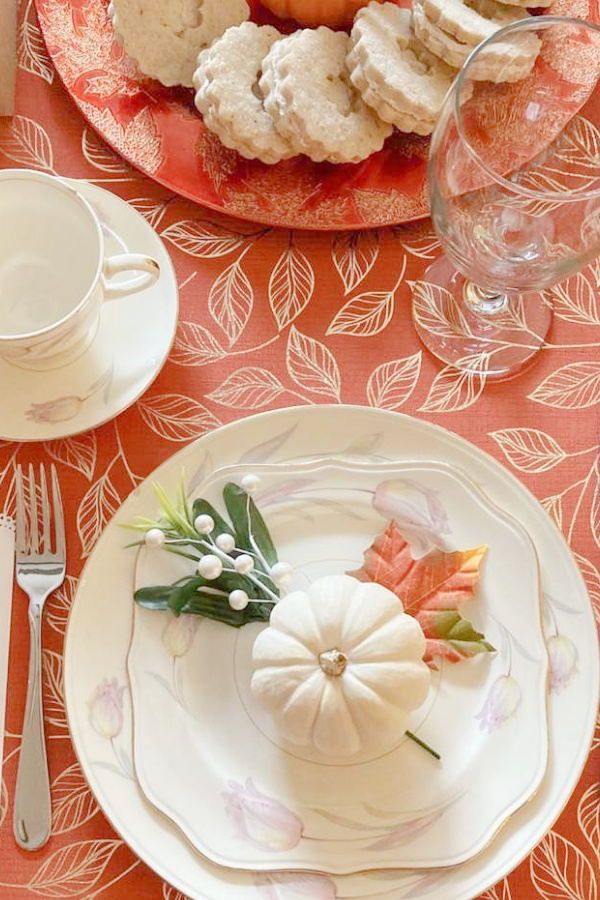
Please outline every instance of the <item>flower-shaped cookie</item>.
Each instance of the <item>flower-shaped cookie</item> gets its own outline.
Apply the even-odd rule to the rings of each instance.
[[[263,75],[260,82],[265,108],[272,117],[278,131],[296,150],[317,162],[326,161],[338,163],[359,162],[380,149],[393,128],[382,120],[364,102],[350,81],[346,60],[349,47],[349,38],[345,33],[332,31],[324,26],[314,30],[301,30],[274,44],[263,63]]]
[[[250,11],[246,0],[150,0],[111,0],[109,11],[116,32],[128,56],[135,60],[142,73],[158,80],[166,86],[181,85],[191,87],[199,53],[232,26],[238,25],[249,18]]]

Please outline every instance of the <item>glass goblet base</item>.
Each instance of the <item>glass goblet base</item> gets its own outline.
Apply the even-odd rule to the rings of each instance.
[[[426,270],[423,281],[413,285],[413,319],[418,334],[425,347],[442,362],[490,379],[500,380],[513,377],[529,366],[544,343],[552,322],[552,308],[539,292],[533,292],[496,297],[488,296],[457,271],[445,257],[441,257]]]

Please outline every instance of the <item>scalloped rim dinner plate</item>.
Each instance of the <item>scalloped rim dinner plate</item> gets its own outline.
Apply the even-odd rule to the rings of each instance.
[[[148,482],[132,494],[102,535],[83,572],[71,610],[65,644],[65,697],[73,744],[83,770],[102,809],[117,832],[147,864],[186,895],[204,900],[270,900],[289,885],[289,894],[303,892],[315,900],[373,899],[386,892],[396,900],[417,895],[425,900],[471,900],[510,872],[538,843],[560,813],[574,789],[586,760],[596,718],[599,660],[592,608],[580,573],[562,535],[534,497],[497,461],[460,437],[429,423],[396,413],[349,406],[313,407],[276,411],[244,419],[210,433],[169,460],[153,475],[168,490],[173,490],[183,467],[193,488],[219,465],[294,461],[327,455],[371,462],[437,460],[462,469],[491,500],[520,522],[532,538],[540,564],[542,587],[551,612],[543,622],[547,639],[562,638],[574,647],[579,662],[560,692],[549,695],[550,733],[550,765],[536,795],[506,823],[500,838],[467,863],[447,869],[367,872],[357,876],[332,876],[298,872],[260,873],[221,868],[196,852],[178,829],[146,800],[133,774],[132,719],[126,667],[134,615],[132,596],[135,574],[135,555],[122,549],[126,539],[119,525],[130,521],[148,505],[151,489]],[[108,695],[123,703],[123,725],[106,729],[100,700]]]
[[[442,753],[439,765],[399,733],[395,747],[372,746],[352,761],[334,761],[285,743],[251,694],[252,644],[265,623],[233,629],[217,622],[202,621],[194,632],[187,653],[171,644],[173,616],[137,608],[128,665],[134,716],[134,764],[138,781],[148,799],[179,826],[196,849],[220,865],[249,870],[303,870],[342,874],[376,869],[448,867],[469,860],[488,844],[505,821],[536,792],[546,769],[548,740],[546,702],[548,659],[542,632],[538,562],[526,530],[496,506],[456,468],[436,462],[376,464],[319,460],[312,463],[237,466],[219,469],[196,486],[189,500],[202,496],[223,512],[222,489],[229,480],[239,484],[246,472],[261,478],[256,500],[268,524],[280,557],[293,565],[296,579],[290,589],[303,589],[316,578],[359,568],[364,551],[388,524],[371,503],[379,484],[394,479],[397,491],[426,518],[426,498],[433,495],[444,516],[444,543],[448,551],[487,545],[477,594],[464,613],[498,650],[455,665],[443,664],[424,704],[412,714],[408,728]],[[135,587],[170,583],[194,571],[193,563],[142,547]],[[515,708],[496,716],[489,700],[505,690]],[[248,818],[240,824],[231,803],[248,804]],[[142,515],[154,519],[158,502],[152,497]],[[199,621],[186,618],[177,624],[186,631]]]

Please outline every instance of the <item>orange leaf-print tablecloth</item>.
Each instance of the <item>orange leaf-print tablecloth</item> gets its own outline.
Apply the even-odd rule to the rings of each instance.
[[[553,292],[556,315],[551,341],[531,370],[514,381],[493,386],[442,367],[422,352],[410,319],[411,291],[429,297],[424,271],[439,249],[428,223],[388,231],[341,235],[280,232],[227,221],[175,197],[125,166],[89,130],[62,88],[45,53],[30,0],[22,0],[16,117],[0,121],[0,166],[26,166],[90,180],[130,200],[162,236],[173,257],[181,293],[181,320],[171,358],[147,395],[114,422],[75,440],[25,446],[0,442],[0,506],[12,503],[8,493],[15,461],[57,461],[66,502],[69,546],[68,578],[44,625],[46,716],[54,811],[52,839],[42,851],[30,855],[17,849],[11,834],[12,803],[26,684],[28,643],[25,600],[19,596],[13,610],[8,709],[0,808],[0,897],[171,898],[180,896],[136,859],[103,818],[80,772],[67,733],[61,682],[65,619],[82,566],[107,518],[133,485],[178,448],[219,424],[264,409],[307,403],[358,403],[417,415],[454,430],[503,461],[532,490],[565,533],[578,559],[600,616],[600,459],[600,262],[595,263]],[[596,731],[596,749],[571,800],[549,834],[523,864],[484,896],[490,900],[528,900],[532,898],[596,900],[598,892],[598,776],[600,733]],[[587,673],[574,671],[561,677],[585,678]]]

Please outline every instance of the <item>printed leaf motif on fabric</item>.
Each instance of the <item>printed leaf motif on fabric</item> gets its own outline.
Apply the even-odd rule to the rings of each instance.
[[[342,232],[334,238],[332,249],[332,258],[336,269],[342,281],[346,296],[358,287],[371,271],[379,256],[379,231],[365,230],[347,234]]]
[[[45,620],[52,629],[60,634],[65,634],[70,609],[77,589],[78,579],[70,575],[67,575],[62,585],[54,592],[50,596],[47,600],[44,607],[44,616]]]
[[[197,258],[208,259],[220,258],[228,255],[243,246],[245,239],[244,235],[236,233],[220,225],[200,220],[192,220],[188,219],[172,223],[161,232],[161,237],[168,241],[184,253]]]
[[[554,831],[550,831],[535,849],[530,858],[530,872],[533,883],[541,897],[545,900],[597,900],[597,883],[592,865],[580,849],[570,840]]]
[[[63,659],[61,654],[55,651],[44,648],[42,652],[42,664],[44,695],[44,713],[46,722],[60,729],[67,729],[67,724],[64,697],[63,674]]]
[[[600,782],[593,782],[585,792],[579,802],[577,810],[577,819],[579,827],[589,843],[595,858],[600,861]]]
[[[548,376],[539,384],[529,396],[531,400],[544,405],[564,409],[582,409],[591,407],[600,402],[600,360],[590,360],[571,363],[564,365]]]
[[[79,506],[77,514],[77,529],[81,544],[83,557],[88,556],[105,526],[110,519],[115,514],[121,503],[121,498],[112,481],[109,467],[105,473],[86,491]]]
[[[298,385],[315,393],[326,396],[340,403],[341,379],[339,368],[333,353],[322,343],[313,338],[303,334],[293,326],[289,334],[286,352],[286,361],[289,374]]]
[[[180,321],[178,327],[174,344],[169,361],[181,366],[203,366],[225,357],[227,353],[208,329],[201,324],[191,321]]]
[[[240,258],[235,261],[221,272],[212,285],[209,294],[208,302],[209,310],[214,320],[228,337],[230,344],[234,343],[241,335],[247,324],[251,314],[254,302],[254,293],[252,285],[242,267]]]
[[[95,470],[97,455],[97,439],[95,431],[91,431],[74,437],[45,442],[43,446],[47,453],[53,460],[79,472],[85,476],[89,482],[92,478]]]
[[[81,141],[81,147],[83,155],[87,162],[95,168],[104,173],[114,175],[126,175],[131,173],[131,168],[113,151],[99,138],[93,130],[86,126],[83,130]]]
[[[52,811],[52,833],[56,835],[75,830],[93,817],[99,810],[90,788],[77,761],[60,773],[53,781],[51,787]]]
[[[420,411],[426,412],[445,413],[461,411],[473,405],[482,395],[486,382],[486,372],[471,371],[467,368],[456,368],[452,366],[446,366],[435,376],[424,404],[420,407]],[[487,368],[489,364],[489,354],[482,353],[469,357],[465,357],[459,362],[463,365]]]
[[[568,454],[564,451],[552,436],[538,429],[522,427],[502,429],[489,434],[494,439],[512,465],[521,471],[532,473],[539,473],[547,471],[567,458]]]
[[[272,271],[269,282],[268,289],[269,302],[279,330],[283,329],[297,318],[309,303],[314,293],[315,277],[312,266],[306,255],[302,252],[291,242],[278,259]]]
[[[363,337],[370,337],[378,334],[385,329],[391,320],[394,310],[394,292],[373,291],[356,296],[347,302],[338,312],[330,324],[327,331],[328,335],[342,334]]]
[[[42,862],[24,888],[44,898],[80,897],[92,889],[99,881],[116,851],[124,845],[120,840],[101,839],[79,841],[62,847],[55,851]]]
[[[450,292],[444,288],[422,281],[408,283],[412,293],[413,307],[413,313],[420,327],[433,334],[448,338],[469,336],[472,332],[458,302]]]
[[[265,369],[257,367],[245,367],[234,372],[217,388],[207,395],[207,398],[224,405],[238,408],[257,409],[271,404],[285,389],[277,377]]]
[[[34,14],[33,0],[28,0],[18,32],[18,45],[17,56],[19,68],[52,84],[54,77],[54,69],[48,55],[43,37]]]
[[[370,406],[391,410],[397,409],[405,403],[412,394],[418,382],[421,369],[422,351],[419,351],[411,356],[378,365],[370,375],[367,385],[367,398]]]
[[[145,397],[137,403],[137,408],[145,423],[155,434],[169,441],[177,442],[191,440],[215,428],[221,424],[218,418],[204,406],[194,399],[180,394],[172,394]]]
[[[48,135],[43,126],[32,119],[20,115],[16,115],[9,119],[0,120],[0,154],[21,165],[52,173],[54,164],[52,144]]]

